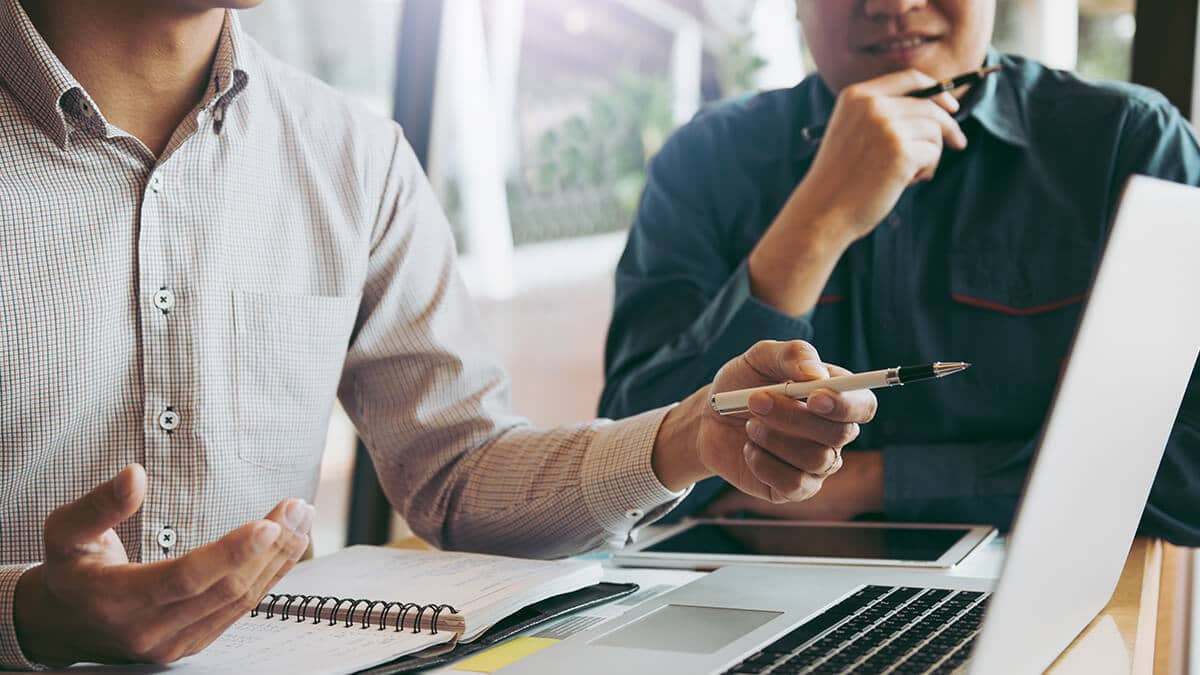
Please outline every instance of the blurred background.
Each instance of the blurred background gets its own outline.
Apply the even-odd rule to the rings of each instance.
[[[412,139],[428,143],[427,171],[451,222],[462,258],[462,270],[489,330],[484,337],[512,373],[514,408],[543,426],[593,418],[601,389],[603,343],[612,301],[612,273],[642,187],[646,163],[674,128],[687,121],[704,104],[767,89],[792,86],[813,69],[794,19],[794,0],[413,0],[409,17],[402,0],[274,0],[240,14],[247,30],[278,56],[364,102],[383,116],[393,117],[397,100],[428,109],[428,129],[405,125]],[[1094,78],[1129,80],[1137,25],[1135,0],[999,0],[995,46]],[[317,502],[316,551],[323,554],[346,544],[349,495],[356,443],[353,429],[340,409],[333,418]]]

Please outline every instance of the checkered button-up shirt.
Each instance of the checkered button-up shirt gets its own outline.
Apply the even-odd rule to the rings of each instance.
[[[326,427],[337,395],[368,445],[387,495],[417,533],[441,546],[553,557],[626,540],[634,527],[662,513],[681,496],[662,487],[649,464],[662,410],[624,421],[538,431],[507,412],[506,377],[478,346],[487,339],[455,269],[455,254],[447,223],[401,131],[322,84],[275,61],[241,31],[231,13],[224,24],[206,94],[158,157],[111,123],[41,39],[16,0],[0,0],[0,667],[30,667],[14,637],[12,597],[19,574],[42,558],[42,523],[51,510],[82,495],[133,461],[147,468],[150,488],[141,512],[116,528],[132,560],[149,561],[180,555],[264,514],[283,497],[313,498]]]

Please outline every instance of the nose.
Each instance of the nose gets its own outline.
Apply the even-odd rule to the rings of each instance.
[[[875,19],[883,19],[902,16],[910,12],[922,9],[929,4],[929,0],[865,0],[864,5],[864,13],[867,17]]]

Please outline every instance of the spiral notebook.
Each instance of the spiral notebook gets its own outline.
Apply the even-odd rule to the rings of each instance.
[[[599,562],[526,560],[495,556],[357,546],[297,565],[254,610],[203,651],[165,669],[187,675],[214,673],[351,673],[392,661],[405,655],[451,649],[458,642],[470,642],[500,620],[528,605],[598,583],[602,574]]]

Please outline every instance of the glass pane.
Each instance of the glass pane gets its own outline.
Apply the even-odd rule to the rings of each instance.
[[[360,98],[380,114],[390,117],[396,48],[402,0],[287,0],[263,3],[257,7],[238,12],[244,28],[272,54],[335,87]]]
[[[671,33],[620,2],[562,2],[555,0],[526,0],[519,31],[497,31],[507,0],[484,1],[483,16],[490,55],[517,47],[517,71],[505,74],[492,71],[493,104],[510,102],[511,110],[492,110],[493,114],[511,118],[511,129],[502,129],[501,160],[513,242],[518,245],[622,230],[628,226],[644,177],[644,165],[673,127],[671,116]],[[463,219],[464,167],[487,159],[472,156],[472,149],[455,145],[455,133],[445,133],[448,171],[441,192],[451,222],[458,226]],[[457,113],[439,109],[440,123],[452,123]],[[471,242],[460,233],[460,245],[470,254]],[[443,51],[454,49],[443,34]],[[516,41],[515,45],[496,44],[501,40]],[[455,86],[441,78],[438,86]]]
[[[1084,76],[1102,79],[1128,81],[1131,75],[1132,55],[1132,44],[1136,26],[1134,15],[1135,0],[1085,0],[1080,3],[1079,32],[1079,51],[1078,72]]]
[[[993,43],[1002,51],[1044,60],[1054,47],[1070,40],[1069,30],[1076,32],[1077,46],[1072,69],[1085,77],[1113,80],[1128,80],[1131,72],[1132,42],[1135,30],[1134,0],[1078,0],[1076,15],[1073,0],[998,0],[996,25]]]

